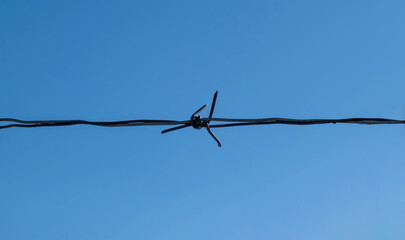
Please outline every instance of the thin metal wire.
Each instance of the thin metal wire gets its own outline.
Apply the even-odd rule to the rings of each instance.
[[[80,125],[90,125],[106,127],[118,127],[141,126],[166,126],[181,125],[161,131],[162,134],[177,130],[191,126],[196,129],[206,128],[207,131],[213,138],[217,142],[219,147],[222,145],[218,138],[212,133],[211,128],[233,127],[240,126],[262,125],[271,124],[304,125],[347,123],[356,124],[374,125],[385,124],[405,124],[405,120],[399,120],[383,118],[354,118],[332,119],[302,119],[280,118],[263,118],[249,119],[227,118],[212,118],[217,98],[218,92],[217,90],[214,95],[210,111],[208,118],[201,118],[198,114],[205,109],[208,105],[203,106],[191,115],[190,120],[177,121],[173,120],[152,120],[148,119],[117,121],[97,121],[75,120],[51,120],[29,121],[11,118],[0,118],[0,122],[11,123],[4,125],[0,125],[0,129],[16,127],[28,128],[41,127],[63,126]],[[210,125],[211,122],[218,122],[220,123]]]
[[[26,121],[17,119],[5,118],[0,118],[0,122],[16,122],[19,124],[12,124],[4,125],[0,126],[0,129],[3,129],[13,127],[24,127],[28,128],[37,127],[65,126],[76,125],[91,125],[107,127],[117,127],[138,126],[158,126],[175,125],[189,123],[190,121],[159,120],[137,120],[115,121],[105,121],[101,122],[97,121],[97,122],[82,120],[58,120],[36,121]]]

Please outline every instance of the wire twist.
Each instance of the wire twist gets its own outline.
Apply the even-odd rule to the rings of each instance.
[[[198,115],[199,113],[205,109],[208,105],[203,106],[194,113],[192,114],[190,119],[190,123],[183,124],[182,126],[171,128],[164,130],[161,132],[162,134],[183,128],[191,126],[195,129],[201,129],[205,127],[207,131],[213,138],[217,143],[220,148],[222,145],[218,138],[214,135],[210,129],[209,123],[210,123],[214,110],[218,93],[218,91],[216,91],[214,95],[209,116],[207,119],[201,119],[200,115]]]

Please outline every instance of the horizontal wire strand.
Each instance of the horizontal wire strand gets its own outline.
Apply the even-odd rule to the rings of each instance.
[[[189,120],[185,121],[163,120],[136,120],[114,121],[101,121],[103,122],[98,121],[96,122],[92,121],[80,120],[57,120],[35,121],[28,121],[16,119],[8,118],[0,118],[0,122],[15,122],[19,124],[12,124],[4,125],[0,126],[0,129],[3,129],[13,127],[23,127],[27,128],[38,127],[64,126],[79,125],[90,125],[108,127],[114,127],[137,126],[162,126],[171,125],[188,124],[192,121]]]
[[[189,127],[197,129],[205,128],[211,136],[217,143],[220,148],[222,144],[210,129],[215,128],[260,125],[278,124],[295,125],[306,125],[346,123],[355,124],[373,125],[390,124],[405,124],[405,120],[399,120],[383,118],[353,118],[331,119],[303,119],[281,118],[255,118],[251,119],[247,118],[212,118],[218,93],[216,90],[211,106],[210,113],[208,118],[201,118],[198,114],[209,105],[204,105],[191,115],[191,119],[182,121],[168,120],[154,120],[146,119],[115,121],[98,121],[76,120],[52,120],[30,121],[11,118],[0,118],[0,122],[7,123],[4,125],[0,125],[0,129],[16,127],[26,128],[47,127],[81,125],[90,125],[106,127],[120,127],[143,126],[175,126],[161,131],[162,134]],[[212,122],[216,122],[216,124],[211,124]]]
[[[297,125],[310,125],[334,123],[332,124],[340,123],[363,124],[369,125],[386,124],[405,124],[405,120],[399,120],[383,118],[354,118],[332,119],[302,119],[280,118],[263,118],[251,119],[229,118],[201,118],[201,121],[214,122],[227,122],[222,124],[210,124],[211,128],[242,126],[253,125],[278,124]],[[114,121],[97,121],[75,120],[56,120],[34,121],[28,121],[11,118],[0,118],[0,122],[16,122],[17,124],[0,125],[0,129],[15,127],[22,127],[26,128],[39,127],[64,126],[79,125],[90,125],[108,127],[144,126],[163,126],[182,125],[175,128],[179,129],[192,125],[190,120],[179,121],[169,120],[136,120]]]

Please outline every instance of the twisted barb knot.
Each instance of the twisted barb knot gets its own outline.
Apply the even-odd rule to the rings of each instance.
[[[208,132],[213,138],[217,143],[220,148],[222,145],[218,138],[213,134],[209,126],[210,120],[212,118],[218,93],[218,91],[216,91],[214,95],[212,103],[208,120],[202,120],[200,115],[198,114],[205,109],[208,105],[203,106],[191,115],[190,122],[177,127],[172,128],[168,129],[162,131],[162,134],[165,133],[176,130],[191,126],[195,129],[199,129],[206,128]]]

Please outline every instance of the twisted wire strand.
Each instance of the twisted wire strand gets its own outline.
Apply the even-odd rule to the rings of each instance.
[[[229,122],[231,123],[220,124],[216,124],[210,125],[211,128],[230,127],[240,126],[255,125],[276,124],[299,125],[306,125],[325,124],[334,123],[332,124],[340,123],[363,124],[369,125],[388,124],[405,124],[405,120],[398,120],[382,118],[355,118],[333,119],[301,119],[279,118],[271,118],[249,119],[241,119],[219,118],[212,118],[211,121],[224,122]]]
[[[383,118],[353,118],[331,119],[303,119],[281,118],[256,118],[252,119],[230,118],[212,118],[218,93],[216,90],[211,106],[210,113],[208,118],[201,118],[199,113],[205,109],[208,105],[204,105],[191,115],[191,119],[182,121],[168,120],[153,120],[147,119],[116,121],[98,121],[76,120],[53,120],[29,121],[11,118],[0,118],[0,122],[5,122],[5,125],[0,125],[0,129],[16,127],[28,128],[41,127],[63,126],[80,125],[90,125],[106,127],[119,127],[142,126],[175,126],[160,132],[163,134],[188,127],[192,127],[196,129],[200,129],[205,128],[211,136],[217,143],[219,147],[221,147],[221,143],[211,130],[211,128],[233,127],[240,126],[262,125],[273,124],[300,125],[332,124],[341,123],[360,124],[369,125],[392,124],[405,124],[405,120],[399,120]],[[216,124],[211,124],[211,122],[216,122]]]
[[[366,124],[367,125],[390,124],[405,124],[405,120],[399,120],[383,118],[354,118],[332,119],[302,119],[280,118],[264,118],[250,119],[228,118],[201,118],[201,121],[214,122],[225,122],[218,124],[210,124],[211,128],[231,127],[240,126],[257,125],[276,124],[299,125],[308,125],[336,123]],[[14,123],[0,126],[0,129],[15,127],[31,128],[36,127],[66,126],[77,125],[90,125],[108,127],[118,127],[141,126],[162,126],[183,125],[181,126],[175,127],[175,130],[190,126],[193,122],[190,120],[179,121],[171,120],[150,120],[146,119],[142,120],[108,121],[98,121],[76,120],[54,120],[32,121],[28,121],[11,118],[0,118],[0,122],[16,122]]]
[[[0,122],[16,122],[16,123],[4,125],[0,126],[0,129],[15,127],[31,128],[36,127],[64,126],[79,125],[91,125],[107,127],[116,127],[137,126],[157,126],[176,125],[181,124],[190,123],[190,120],[185,121],[163,120],[136,120],[114,121],[97,121],[75,120],[56,120],[34,121],[28,121],[10,118],[0,118]]]

